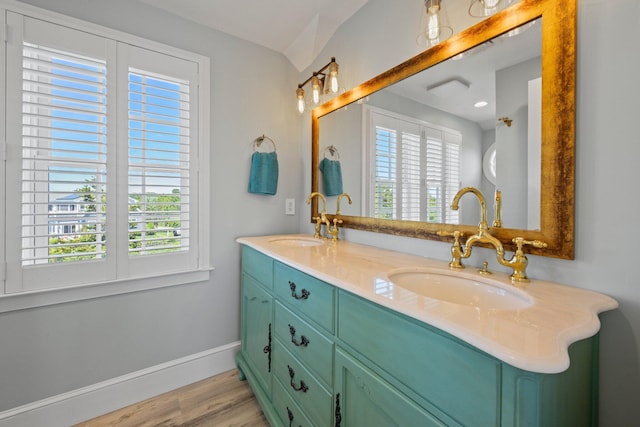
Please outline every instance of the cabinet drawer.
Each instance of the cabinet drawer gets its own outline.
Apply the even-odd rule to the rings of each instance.
[[[494,426],[499,425],[501,365],[498,361],[426,326],[343,291],[339,291],[338,336],[367,358],[381,367],[400,382],[421,396],[438,410],[450,415],[460,425]]]
[[[284,385],[285,389],[313,423],[318,426],[329,426],[331,421],[332,409],[332,400],[331,395],[311,373],[286,350],[277,337],[273,343],[273,372],[276,378]]]
[[[264,286],[271,290],[273,286],[273,259],[249,247],[244,246],[242,252],[242,267],[243,271],[249,274],[259,281]]]
[[[334,287],[304,273],[287,266],[279,263],[275,263],[274,270],[274,290],[279,300],[283,301],[290,306],[297,312],[302,313],[321,326],[331,332],[334,332],[334,311],[335,289]]]
[[[275,333],[287,350],[306,366],[328,386],[330,386],[332,381],[333,361],[333,342],[329,340],[320,332],[298,316],[286,308],[278,302],[275,309]]]
[[[273,382],[273,404],[276,412],[284,425],[294,427],[312,427],[313,425],[306,416],[303,411],[293,399],[285,390],[285,386],[276,379]]]

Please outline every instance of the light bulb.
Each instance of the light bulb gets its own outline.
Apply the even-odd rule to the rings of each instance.
[[[338,71],[339,67],[337,63],[335,62],[335,58],[333,58],[330,64],[328,77],[329,81],[329,88],[330,92],[334,93],[338,93],[339,89],[338,78]]]
[[[438,39],[440,32],[440,18],[439,14],[440,6],[430,6],[427,11],[428,18],[427,31],[429,40],[434,40]]]
[[[304,90],[300,87],[296,90],[297,102],[297,109],[300,114],[304,113],[305,109]]]
[[[319,79],[315,74],[312,78],[311,82],[312,88],[312,101],[314,105],[318,105],[320,102],[320,97],[322,89],[321,88],[321,83]]]

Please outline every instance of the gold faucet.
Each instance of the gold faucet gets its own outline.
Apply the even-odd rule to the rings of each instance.
[[[465,187],[458,191],[453,200],[450,208],[457,211],[459,201],[462,196],[467,193],[471,193],[476,195],[480,203],[481,211],[481,218],[477,234],[468,237],[465,243],[464,251],[461,251],[459,238],[462,234],[453,233],[455,241],[451,251],[453,259],[450,263],[450,268],[464,268],[460,259],[467,258],[471,255],[472,246],[476,243],[487,243],[492,245],[496,250],[496,259],[501,265],[512,268],[513,272],[510,276],[512,282],[528,282],[529,280],[526,275],[526,269],[528,261],[522,249],[522,245],[531,245],[538,248],[547,247],[547,243],[537,240],[530,241],[518,236],[512,240],[516,245],[517,249],[510,260],[504,259],[504,248],[501,242],[497,238],[490,234],[487,222],[486,203],[483,195],[478,189],[471,187]],[[446,235],[443,231],[442,235]]]
[[[341,197],[347,197],[349,204],[352,204],[352,200],[349,194],[345,193],[341,193],[337,198],[337,210],[332,222],[334,226],[328,226],[327,231],[332,237],[333,242],[338,240],[339,229],[338,224],[342,224],[343,220],[338,217],[341,213],[340,208]]]
[[[458,210],[458,204],[460,199],[464,194],[469,193],[475,194],[480,203],[481,211],[481,219],[479,224],[478,233],[470,236],[465,243],[465,248],[461,258],[468,258],[471,254],[471,248],[476,243],[488,243],[494,246],[498,250],[503,250],[502,244],[497,238],[490,234],[487,221],[487,215],[485,198],[479,190],[473,187],[465,187],[458,191],[454,197],[451,205],[451,209]]]
[[[322,202],[322,208],[319,216],[311,218],[316,222],[315,228],[315,232],[314,237],[318,238],[322,237],[321,232],[321,228],[322,224],[325,224],[328,230],[330,226],[329,220],[326,216],[326,199],[324,195],[318,192],[312,192],[308,197],[306,201],[307,204],[311,204],[311,202],[314,197],[318,197]]]
[[[341,193],[337,198],[337,208],[336,215],[340,215],[341,214],[340,207],[340,202],[342,197],[346,197],[348,199],[348,203],[351,204],[352,204],[352,200],[349,194],[347,193]]]

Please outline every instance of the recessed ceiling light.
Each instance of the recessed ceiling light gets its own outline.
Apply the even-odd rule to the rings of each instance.
[[[480,108],[484,107],[488,105],[488,102],[483,100],[484,101],[479,101],[474,104],[474,107],[479,108]]]

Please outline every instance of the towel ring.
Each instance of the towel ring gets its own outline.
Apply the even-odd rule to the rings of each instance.
[[[339,153],[336,147],[332,145],[330,145],[325,148],[323,152],[323,157],[326,158],[327,158],[327,150],[330,154],[331,158],[337,158],[339,161],[340,157]]]
[[[263,135],[255,139],[253,143],[253,151],[255,152],[261,145],[265,139],[271,142],[273,149],[274,153],[276,150],[276,145],[274,141],[270,138],[266,136],[263,133]]]

